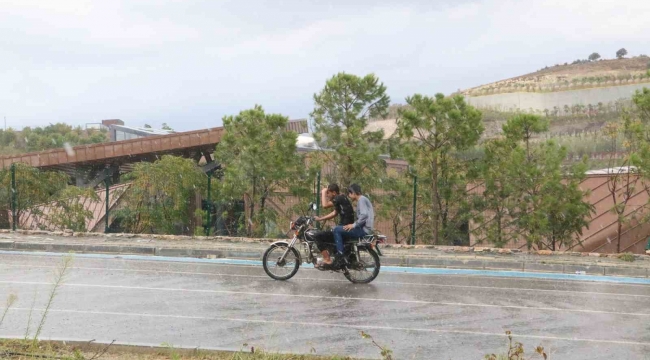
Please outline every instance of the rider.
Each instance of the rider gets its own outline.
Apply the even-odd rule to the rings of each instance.
[[[337,226],[333,229],[333,233],[337,248],[337,258],[345,262],[343,238],[361,238],[367,235],[372,234],[374,222],[374,209],[369,199],[362,195],[360,184],[353,184],[348,187],[347,193],[350,199],[357,202],[357,206],[356,211],[357,219],[354,223],[342,226],[341,225]]]
[[[325,221],[333,218],[339,215],[339,226],[349,225],[354,223],[354,211],[350,200],[344,195],[340,193],[339,185],[332,183],[326,188],[322,189],[321,194],[321,202],[323,208],[335,208],[332,212],[322,217],[315,217],[315,221]],[[333,262],[327,249],[322,251],[323,259],[323,265],[330,266]]]

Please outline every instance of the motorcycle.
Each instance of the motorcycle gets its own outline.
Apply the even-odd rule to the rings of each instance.
[[[263,256],[263,267],[267,275],[276,280],[287,280],[293,277],[298,271],[302,262],[316,265],[321,251],[326,250],[331,254],[336,254],[336,246],[331,231],[321,231],[313,227],[315,220],[312,213],[318,209],[312,202],[309,206],[313,216],[301,216],[290,224],[290,229],[295,233],[290,241],[279,241],[272,243]],[[386,242],[386,236],[378,234],[371,234],[357,239],[353,238],[344,240],[345,251],[343,255],[347,257],[347,264],[338,269],[329,271],[342,273],[351,283],[364,284],[370,283],[378,276],[380,269],[380,258],[381,252],[378,245]],[[302,246],[303,254],[298,249]]]

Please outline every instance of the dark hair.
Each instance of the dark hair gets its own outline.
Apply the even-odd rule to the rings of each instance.
[[[340,190],[338,185],[334,183],[328,185],[327,190],[332,192],[339,193],[340,193]]]
[[[361,195],[362,193],[360,185],[359,185],[355,183],[353,184],[351,184],[348,188],[348,194],[353,193],[357,195]]]

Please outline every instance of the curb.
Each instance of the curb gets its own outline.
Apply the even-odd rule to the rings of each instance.
[[[0,234],[35,235],[43,235],[65,237],[78,237],[99,238],[108,240],[113,239],[132,239],[136,238],[140,239],[182,241],[189,241],[193,240],[210,241],[221,243],[247,243],[266,244],[283,239],[275,238],[255,238],[239,237],[217,236],[200,236],[141,234],[122,233],[112,234],[87,232],[57,231],[31,230],[18,230],[14,231],[6,229],[0,229]],[[438,250],[447,253],[474,253],[508,255],[516,254],[527,255],[525,254],[546,256],[561,255],[567,255],[579,257],[599,257],[618,258],[621,254],[590,253],[584,252],[571,252],[544,250],[534,250],[530,251],[514,249],[473,246],[418,245],[394,244],[386,244],[381,247],[387,249],[409,250],[416,249]],[[647,250],[645,254],[634,254],[638,259],[645,258],[650,260],[650,250]]]
[[[491,259],[456,259],[437,257],[423,257],[387,254],[382,259],[382,265],[388,266],[434,268],[479,270],[502,270],[509,271],[572,274],[650,278],[650,268],[633,266],[557,263],[551,263],[514,258],[510,259],[503,257]],[[11,251],[34,251],[60,253],[132,254],[153,256],[219,259],[261,260],[263,250],[227,248],[223,249],[189,249],[140,245],[140,246],[100,244],[66,244],[16,241],[0,241],[0,250]]]

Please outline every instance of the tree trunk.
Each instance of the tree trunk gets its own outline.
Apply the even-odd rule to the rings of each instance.
[[[438,188],[438,160],[437,155],[431,164],[432,168],[432,202],[433,222],[434,220],[433,229],[433,240],[435,245],[438,245],[439,241],[439,222],[440,212]]]
[[[551,249],[552,251],[556,251],[556,241],[555,236],[552,236],[552,240],[550,241],[552,241],[551,246],[552,248]]]
[[[267,197],[266,195],[266,191],[265,191],[260,200],[260,207],[259,211],[260,215],[260,223],[262,232],[261,235],[266,238],[266,225],[265,202]]]
[[[400,243],[399,234],[399,224],[397,221],[393,221],[393,231],[395,238],[396,243],[398,244]]]
[[[253,229],[253,222],[255,205],[256,187],[256,179],[257,178],[253,177],[253,183],[252,196],[250,199],[250,206],[248,230],[248,235],[252,237]]]
[[[620,253],[621,241],[622,222],[620,217],[622,216],[620,215],[618,216],[617,225],[617,253]]]
[[[505,242],[503,242],[502,233],[502,224],[501,213],[498,206],[497,207],[497,212],[496,216],[497,224],[497,239],[498,244],[501,244]]]

